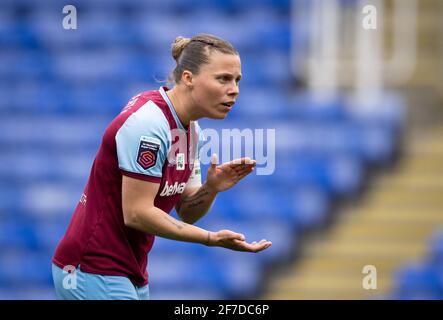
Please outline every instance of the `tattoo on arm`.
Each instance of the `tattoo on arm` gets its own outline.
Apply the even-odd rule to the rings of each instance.
[[[193,195],[185,198],[181,200],[180,201],[177,206],[177,211],[180,211],[183,205],[187,204],[189,208],[191,208],[199,205],[205,202],[203,198],[209,194],[208,191],[204,190],[205,189],[200,189]]]
[[[170,216],[164,216],[164,219],[168,221],[174,225],[180,230],[185,226],[186,226],[186,223],[182,222],[178,222],[178,223],[171,218]]]
[[[188,205],[188,208],[192,208],[197,206],[205,202],[203,201],[205,200],[199,200],[199,201],[192,203]]]

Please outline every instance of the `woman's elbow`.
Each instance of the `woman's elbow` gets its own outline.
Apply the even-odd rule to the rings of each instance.
[[[123,215],[124,225],[127,227],[138,229],[140,226],[139,219],[137,214],[135,210],[125,209],[127,210],[123,210]]]

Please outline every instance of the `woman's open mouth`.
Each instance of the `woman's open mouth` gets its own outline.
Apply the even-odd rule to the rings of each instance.
[[[220,103],[223,105],[230,108],[230,110],[235,103],[236,102],[232,101],[230,102]]]

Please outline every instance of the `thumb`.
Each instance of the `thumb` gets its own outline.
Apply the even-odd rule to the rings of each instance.
[[[211,169],[215,170],[215,169],[218,164],[218,157],[216,153],[214,153],[213,155],[212,153],[211,160]]]
[[[237,233],[235,238],[238,240],[243,241],[245,241],[245,236],[243,234]]]

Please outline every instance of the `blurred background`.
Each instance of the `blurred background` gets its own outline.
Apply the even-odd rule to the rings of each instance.
[[[270,239],[274,246],[260,254],[246,254],[157,238],[149,259],[151,299],[443,299],[443,2],[436,0],[254,0],[98,0],[92,1],[2,0],[0,4],[0,299],[54,299],[51,272],[51,257],[58,242],[63,235],[85,184],[104,130],[130,98],[139,92],[158,88],[175,66],[169,47],[177,35],[192,36],[201,32],[212,33],[230,41],[241,53],[243,77],[239,101],[225,121],[201,120],[200,127],[220,130],[224,128],[275,129],[275,173],[266,176],[251,175],[232,189],[220,194],[211,211],[197,225],[214,230],[226,228],[243,232],[249,240]],[[63,29],[64,5],[76,6],[77,29]]]

